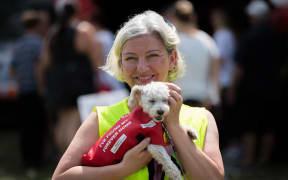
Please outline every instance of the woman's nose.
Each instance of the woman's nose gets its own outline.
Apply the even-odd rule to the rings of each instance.
[[[143,72],[147,71],[147,70],[149,67],[149,65],[145,58],[139,58],[138,62],[137,67],[138,72]]]

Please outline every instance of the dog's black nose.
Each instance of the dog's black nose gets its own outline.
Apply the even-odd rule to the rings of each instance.
[[[164,113],[164,111],[162,110],[157,110],[157,112],[159,115],[163,115]]]

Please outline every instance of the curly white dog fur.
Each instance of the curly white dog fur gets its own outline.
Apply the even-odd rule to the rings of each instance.
[[[169,94],[169,90],[166,84],[159,82],[152,82],[146,85],[136,85],[132,88],[130,98],[129,96],[128,102],[129,106],[142,105],[143,111],[150,115],[150,116],[154,121],[159,123],[165,119],[169,112],[170,108],[168,102]],[[162,165],[164,171],[166,175],[169,179],[178,180],[182,180],[181,172],[173,162],[163,146],[150,144],[147,149],[155,160]],[[193,140],[198,138],[195,130],[190,128],[187,131],[187,133]]]

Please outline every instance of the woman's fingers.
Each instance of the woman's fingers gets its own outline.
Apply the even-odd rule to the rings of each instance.
[[[176,104],[178,102],[181,101],[181,96],[182,98],[181,94],[180,94],[174,90],[170,90],[170,97],[173,102],[174,100]]]
[[[168,100],[169,102],[170,108],[170,112],[168,116],[166,117],[166,121],[163,122],[167,125],[167,127],[171,125],[172,126],[176,125],[174,124],[179,124],[179,115],[182,104],[183,103],[182,92],[181,88],[176,85],[172,83],[166,83],[170,91],[170,96]]]
[[[150,138],[145,138],[144,140],[140,142],[140,143],[131,149],[125,154],[123,158],[122,163],[131,173],[136,171],[141,168],[145,166],[151,161],[152,157],[150,153],[148,152],[147,147],[148,146],[150,142]]]
[[[182,92],[181,88],[176,85],[172,83],[166,83],[170,91],[170,95],[169,100],[170,105],[177,104],[182,104]]]
[[[150,138],[148,138],[150,137],[146,138],[143,140],[137,145],[136,145],[134,149],[139,152],[140,152],[146,149],[150,142]]]
[[[141,158],[140,156],[145,153],[142,152],[148,151],[146,149],[150,142],[150,138],[145,138],[145,139],[141,141],[141,142],[131,149],[124,155],[124,159],[128,160],[132,159],[133,160]]]
[[[176,91],[178,94],[182,95],[182,91],[180,87],[175,84],[171,83],[166,83],[169,89],[172,90]]]

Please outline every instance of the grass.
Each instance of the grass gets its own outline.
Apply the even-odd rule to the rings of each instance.
[[[287,180],[288,178],[288,171],[287,173],[288,168],[287,165],[281,164],[275,164],[273,165],[272,165],[264,167],[253,167],[245,169],[235,169],[229,172],[229,170],[226,170],[226,180]],[[227,169],[227,164],[226,167]]]
[[[19,150],[19,137],[16,131],[1,131],[0,134],[0,180],[29,180],[33,179],[38,180],[50,180],[53,172],[56,166],[55,160],[51,160],[47,163],[46,163],[44,167],[40,169],[36,172],[32,172],[28,173],[24,169],[21,162],[21,158]]]

